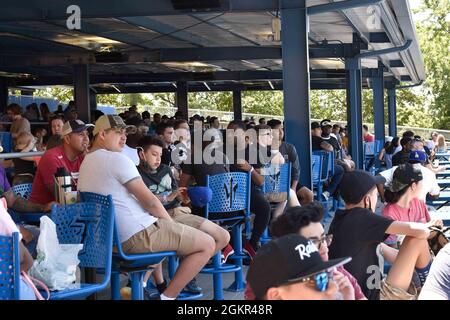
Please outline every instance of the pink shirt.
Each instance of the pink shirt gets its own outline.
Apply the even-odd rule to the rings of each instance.
[[[426,223],[431,220],[428,210],[424,202],[418,199],[419,198],[414,198],[410,203],[410,208],[403,208],[396,204],[389,204],[384,207],[382,211],[383,216],[392,218],[393,220],[407,222],[413,222]],[[396,236],[391,234],[386,241],[391,243],[396,241]]]
[[[0,235],[3,236],[11,236],[13,232],[19,232],[19,239],[20,241],[22,237],[18,229],[18,228],[9,214],[6,209],[7,205],[4,197],[0,199]]]

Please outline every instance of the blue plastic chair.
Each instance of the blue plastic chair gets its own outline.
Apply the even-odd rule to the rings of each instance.
[[[375,176],[377,167],[379,167],[378,157],[381,150],[382,149],[383,141],[379,140],[375,140],[374,142],[366,142],[365,141],[363,150],[365,162],[364,163],[365,170],[370,172],[373,176],[374,174]]]
[[[94,293],[104,290],[110,281],[111,276],[114,212],[112,207],[90,201],[67,205],[60,206],[54,205],[50,217],[56,225],[58,239],[61,244],[83,244],[83,248],[78,255],[80,262],[79,267],[90,268],[104,272],[104,276],[101,283],[81,283],[79,288],[70,288],[66,290],[51,292],[50,299],[54,300],[67,299],[82,299]]]
[[[8,209],[9,212],[13,219],[16,223],[20,223],[39,222],[41,217],[47,213],[19,213],[11,209]],[[16,185],[11,188],[12,191],[15,195],[20,196],[26,199],[28,199],[31,193],[32,187],[32,183],[25,183],[27,184],[22,184]]]
[[[20,266],[19,243],[19,233],[13,232],[12,237],[6,236],[0,236],[0,300],[20,300]]]
[[[172,277],[175,272],[177,264],[176,251],[165,251],[156,253],[126,254],[123,249],[119,240],[117,225],[114,223],[114,245],[118,251],[113,252],[113,262],[111,278],[111,298],[114,300],[120,300],[120,273],[128,273],[130,277],[132,296],[132,300],[144,300],[143,285],[143,278],[147,270],[153,269],[149,266],[162,262],[165,258],[169,258],[169,276]],[[110,196],[107,197],[102,195],[88,192],[80,192],[80,197],[82,201],[88,201],[102,204],[108,207],[114,212],[114,205]],[[181,293],[177,298],[179,300],[202,298],[202,294],[193,295]]]
[[[245,285],[243,278],[242,261],[246,256],[242,250],[242,224],[249,218],[250,212],[250,197],[251,177],[251,173],[235,172],[230,172],[211,176],[207,175],[206,186],[211,188],[213,192],[212,200],[206,205],[205,214],[206,218],[219,223],[232,223],[233,245],[235,253],[229,258],[234,260],[235,265],[225,264],[221,264],[221,254],[219,251],[213,258],[213,264],[202,269],[201,273],[213,274],[214,300],[224,300],[223,293],[222,273],[235,272],[235,282],[226,290],[235,291],[244,291]],[[242,215],[228,217],[214,218],[211,214],[218,213],[220,214],[234,212],[243,211]]]
[[[12,140],[11,133],[7,132],[0,132],[0,143],[3,148],[3,153],[8,153],[12,152]]]
[[[320,157],[320,162],[318,163],[318,159],[316,158],[315,163],[313,159],[313,186],[317,188],[316,196],[316,200],[322,203],[324,207],[324,217],[328,217],[329,200],[327,200],[322,196],[323,190],[323,186],[326,181],[328,181],[334,172],[334,152],[318,151],[314,151],[311,156],[316,157]],[[320,171],[314,173],[314,170],[318,170],[320,167]]]
[[[281,165],[273,166],[269,169],[270,174],[264,176],[263,194],[278,193],[287,193],[286,200],[289,200],[290,191],[291,183],[291,163],[287,162]],[[272,240],[271,239],[268,228],[266,228],[260,240],[262,246]],[[278,203],[271,204],[272,207]]]

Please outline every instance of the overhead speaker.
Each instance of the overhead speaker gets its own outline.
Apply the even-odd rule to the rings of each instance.
[[[209,9],[220,8],[221,6],[221,2],[223,2],[223,0],[171,0],[174,9],[177,10],[204,10]]]

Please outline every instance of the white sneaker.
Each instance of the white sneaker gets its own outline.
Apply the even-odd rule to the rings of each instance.
[[[328,191],[324,191],[322,194],[326,201],[328,201],[330,196],[330,193]]]

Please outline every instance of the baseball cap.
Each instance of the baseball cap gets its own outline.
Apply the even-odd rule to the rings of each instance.
[[[71,133],[78,133],[86,130],[91,127],[95,127],[94,126],[93,124],[86,124],[82,121],[77,119],[78,120],[70,120],[64,123],[62,130],[62,135],[64,136]]]
[[[93,133],[94,136],[100,132],[102,130],[113,129],[118,128],[123,129],[127,128],[127,126],[121,117],[116,115],[103,115],[97,119]]]
[[[421,170],[416,168],[411,164],[407,163],[408,164],[403,164],[397,167],[394,172],[392,181],[387,187],[388,190],[392,192],[397,192],[407,187],[413,182],[418,182],[422,180],[423,176]]]
[[[346,203],[356,204],[360,202],[364,196],[378,184],[383,184],[387,181],[383,176],[379,175],[374,176],[367,172],[362,170],[353,170],[355,171],[346,172],[343,177],[339,185],[339,188],[341,196]]]
[[[320,126],[323,127],[330,126],[330,127],[332,126],[331,121],[332,120],[326,119],[325,119],[320,122]]]
[[[427,161],[427,155],[425,151],[417,150],[412,150],[414,151],[410,151],[409,163],[423,163]]]
[[[321,127],[319,123],[317,122],[312,122],[311,125],[311,130],[313,130]]]
[[[203,207],[212,200],[212,189],[208,187],[198,186],[195,187],[189,187],[187,191],[190,199],[193,206],[198,207]]]
[[[309,277],[332,268],[337,267],[351,261],[351,257],[323,261],[316,246],[309,240],[302,236],[295,234],[289,234],[272,241],[259,249],[250,266],[246,278],[256,297],[261,300],[269,288],[298,282],[305,278]]]

